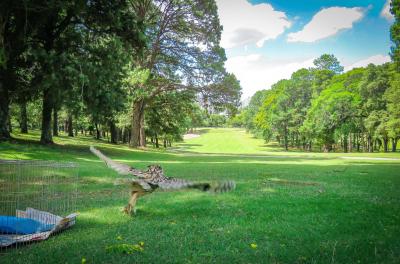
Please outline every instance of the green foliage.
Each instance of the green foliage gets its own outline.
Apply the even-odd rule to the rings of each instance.
[[[33,0],[3,1],[0,5],[0,73],[2,77],[0,85],[0,113],[0,139],[9,138],[8,111],[12,101],[21,106],[41,100],[41,113],[33,118],[28,118],[28,123],[39,118],[42,129],[42,143],[52,143],[51,119],[59,112],[61,120],[67,118],[74,126],[92,131],[94,127],[113,132],[119,129],[126,131],[131,127],[131,134],[143,133],[145,112],[154,110],[154,102],[161,98],[168,100],[185,91],[193,94],[185,105],[195,106],[197,100],[206,95],[213,110],[227,113],[230,117],[236,114],[240,98],[240,85],[235,76],[226,72],[224,66],[226,58],[224,49],[219,46],[222,28],[219,22],[215,0],[203,0],[185,1],[181,0],[155,1],[105,1],[101,0],[87,1],[48,1],[44,3]],[[171,108],[160,109],[169,115],[161,126],[175,132],[167,132],[177,138],[190,126],[199,126],[204,118],[198,115],[198,109],[184,110],[185,118],[178,116],[171,122]],[[19,122],[17,107],[12,107],[11,117],[13,126]],[[140,138],[126,133],[125,138]],[[181,128],[171,128],[172,123]],[[150,126],[146,130],[155,128]]]
[[[246,110],[243,110],[238,114],[232,117],[228,120],[228,125],[231,127],[244,127],[246,119],[245,121]]]
[[[339,74],[342,73],[344,68],[340,64],[340,63],[336,57],[332,54],[323,54],[318,58],[314,60],[314,64],[317,70],[328,70],[334,72],[335,74]]]
[[[361,101],[360,96],[353,92],[340,80],[334,80],[332,84],[319,95],[313,102],[307,114],[307,118],[305,122],[304,130],[315,136],[317,140],[323,144],[326,150],[330,151],[334,142],[334,133],[338,130],[347,135],[348,134],[347,127],[356,120]],[[350,76],[353,73],[345,73]]]
[[[219,114],[211,114],[206,121],[205,124],[208,127],[223,127],[225,126],[227,122],[227,118],[225,115]]]
[[[76,91],[72,94],[84,101],[86,109],[85,111],[91,115],[93,121],[97,123],[105,123],[109,120],[114,120],[116,115],[125,108],[127,101],[127,91],[124,85],[128,74],[124,71],[125,67],[129,61],[129,56],[126,55],[126,51],[119,38],[102,38],[92,39],[88,37],[89,42],[87,48],[93,55],[85,59],[83,57],[80,65],[82,72],[77,72],[77,74],[82,74],[81,81],[77,80],[76,87]]]
[[[242,112],[244,117],[243,116],[244,122],[244,126],[247,130],[252,131],[256,131],[257,124],[256,123],[255,118],[257,114],[259,109],[263,103],[268,93],[268,90],[260,90],[262,91],[257,91],[251,98],[249,103],[248,106],[246,106]]]
[[[393,138],[397,140],[400,138],[400,73],[396,72],[392,74],[390,82],[390,86],[385,92],[384,97],[387,103],[387,110],[389,117],[388,121],[389,137]]]
[[[204,102],[205,100],[206,108],[211,108],[215,112],[221,112],[226,111],[229,117],[233,117],[237,112],[240,105],[241,87],[239,82],[234,74],[227,73],[220,82],[214,83],[207,86],[202,93]]]
[[[394,45],[392,46],[391,51],[391,55],[394,62],[396,63],[397,67],[397,71],[400,71],[400,0],[392,0],[391,3],[391,7],[390,12],[394,15],[395,21],[391,27],[390,31],[391,39]]]
[[[178,141],[182,140],[182,135],[191,127],[190,116],[190,110],[192,106],[193,94],[191,93],[176,92],[172,93],[164,94],[154,98],[148,107],[148,111],[145,117],[146,126],[148,131],[148,134],[154,141],[160,139],[166,140],[170,143],[174,141]]]
[[[275,139],[286,149],[290,146],[310,150],[317,145],[326,151],[337,150],[350,151],[354,149],[366,151],[372,151],[382,149],[388,151],[389,142],[392,146],[392,151],[396,151],[397,142],[399,138],[399,126],[400,122],[398,104],[399,75],[395,70],[394,65],[389,63],[378,66],[372,64],[365,68],[358,68],[338,75],[339,63],[334,56],[325,54],[315,61],[317,68],[302,69],[294,73],[289,80],[282,80],[273,85],[270,90],[257,92],[251,99],[249,104],[239,115],[242,119],[241,123],[237,120],[234,124],[239,124],[251,131],[256,135],[260,135],[267,141]]]

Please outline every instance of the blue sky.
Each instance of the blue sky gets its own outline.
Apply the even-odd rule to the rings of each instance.
[[[255,91],[268,88],[279,79],[289,78],[292,72],[303,67],[311,67],[313,59],[324,53],[335,54],[347,71],[354,67],[365,66],[369,63],[381,64],[390,60],[389,53],[391,44],[390,39],[390,26],[393,20],[387,8],[390,0],[249,0],[217,0],[218,10],[221,22],[224,27],[221,44],[225,48],[228,59],[226,66],[229,71],[234,73],[241,82],[243,90],[243,100],[252,95]]]

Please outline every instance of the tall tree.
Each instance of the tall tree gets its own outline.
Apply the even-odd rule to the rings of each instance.
[[[392,151],[395,152],[397,148],[397,144],[400,137],[400,72],[393,72],[391,79],[390,86],[385,92],[384,96],[386,100],[387,104],[387,110],[389,115],[387,124],[389,129],[389,136],[392,140],[391,145],[392,143]]]
[[[340,63],[336,57],[332,54],[323,54],[318,58],[314,60],[314,64],[317,70],[329,70],[337,74],[338,74],[342,73],[344,68],[340,64]]]
[[[390,31],[391,37],[391,39],[394,45],[392,46],[391,51],[391,55],[394,62],[396,63],[397,67],[397,71],[400,71],[400,0],[392,0],[391,2],[391,6],[390,10],[393,15],[395,19]]]
[[[17,70],[23,58],[21,56],[27,49],[29,36],[34,29],[37,23],[35,20],[31,20],[37,15],[34,11],[29,11],[34,5],[33,1],[23,1],[18,0],[14,1],[1,1],[0,4],[0,140],[9,138],[10,134],[8,126],[9,111],[10,97],[16,92],[17,78]]]
[[[216,5],[214,0],[195,0],[191,1],[179,0],[158,0],[152,1],[148,0],[130,1],[133,8],[136,12],[143,37],[148,40],[148,45],[138,52],[135,61],[135,66],[140,68],[148,76],[140,83],[136,83],[132,88],[133,99],[132,104],[132,134],[130,145],[134,147],[145,145],[145,139],[143,123],[145,107],[149,100],[161,93],[197,87],[202,87],[212,82],[216,72],[222,72],[225,55],[223,51],[218,45],[222,28],[219,23]]]

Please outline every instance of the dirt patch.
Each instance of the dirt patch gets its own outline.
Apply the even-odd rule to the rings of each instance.
[[[316,182],[296,181],[281,179],[273,178],[269,178],[271,179],[266,179],[266,183],[270,183],[286,185],[303,186],[315,186],[320,185],[320,184]]]
[[[339,157],[343,159],[358,160],[377,160],[394,161],[400,161],[400,159],[396,158],[392,158],[378,157],[350,157],[342,156],[344,157]]]
[[[184,140],[189,139],[200,137],[200,135],[198,134],[194,134],[188,133],[190,134],[186,134],[183,136]]]

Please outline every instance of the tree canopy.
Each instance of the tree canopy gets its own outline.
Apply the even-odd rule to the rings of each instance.
[[[189,1],[163,0],[81,1],[63,1],[55,0],[43,2],[34,0],[18,1],[3,1],[0,6],[0,139],[10,138],[10,133],[16,121],[24,133],[28,132],[28,127],[41,129],[41,142],[45,144],[52,143],[59,130],[65,130],[71,137],[78,132],[94,134],[98,138],[111,134],[111,142],[128,142],[134,147],[146,145],[146,132],[151,137],[162,128],[164,137],[172,135],[174,140],[179,138],[178,134],[184,133],[183,124],[196,124],[187,120],[193,115],[187,108],[194,105],[204,105],[204,101],[218,113],[235,113],[238,106],[241,90],[239,82],[233,74],[226,72],[224,65],[226,59],[225,52],[219,45],[221,30],[215,0],[197,0]],[[183,126],[178,130],[170,127],[173,122]],[[36,108],[34,117],[26,109]],[[164,104],[165,100],[174,101],[174,105]],[[171,113],[177,113],[178,108],[181,115],[173,117]]]

